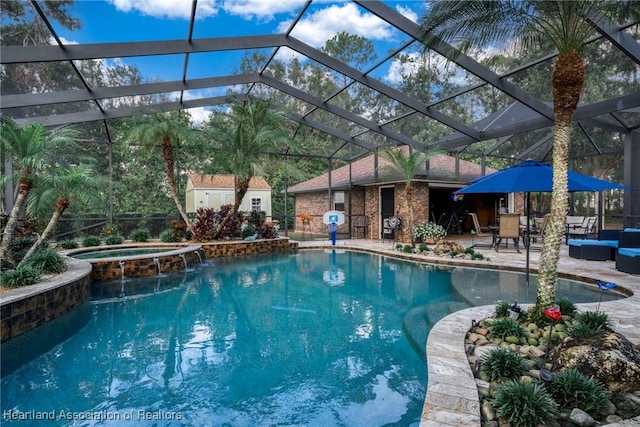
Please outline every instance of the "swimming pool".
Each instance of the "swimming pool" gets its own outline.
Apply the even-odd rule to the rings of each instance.
[[[465,297],[450,281],[463,283],[456,268],[419,265],[377,255],[352,252],[302,251],[293,255],[284,254],[216,260],[192,271],[129,281],[154,281],[162,291],[144,297],[112,298],[98,301],[65,317],[2,345],[1,411],[4,423],[24,423],[10,417],[53,416],[55,421],[46,425],[292,425],[418,425],[426,387],[425,342],[430,326],[448,313],[472,305],[490,304],[495,301]],[[28,353],[34,342],[53,338],[51,332],[71,329],[72,336],[57,337],[62,343],[49,342],[51,349],[39,348],[35,359]],[[15,360],[33,359],[20,366]],[[599,293],[594,291],[592,301],[597,301]]]

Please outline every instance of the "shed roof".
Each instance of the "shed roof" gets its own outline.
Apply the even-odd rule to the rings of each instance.
[[[188,178],[192,181],[194,188],[205,189],[234,189],[234,175],[209,175],[191,174]],[[261,177],[252,177],[249,184],[249,189],[256,190],[270,190],[271,186],[267,183],[265,179]]]

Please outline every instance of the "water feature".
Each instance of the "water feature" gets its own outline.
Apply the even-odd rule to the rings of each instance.
[[[498,281],[485,281],[495,289],[494,294],[484,293],[481,301],[451,284],[463,277],[455,268],[419,265],[381,256],[350,252],[302,251],[296,255],[277,254],[216,260],[215,266],[201,265],[196,271],[130,280],[126,299],[105,299],[91,305],[91,314],[86,323],[75,325],[75,334],[37,356],[28,355],[33,334],[26,341],[12,340],[10,349],[20,364],[6,368],[3,346],[0,411],[75,413],[114,419],[111,425],[293,425],[406,426],[419,424],[427,378],[424,355],[425,340],[431,326],[448,313],[472,305],[491,304],[505,286],[524,285],[524,275],[500,276]],[[601,292],[568,281],[558,284],[561,294],[573,293],[597,302]],[[39,340],[48,341],[47,324],[36,331]],[[155,293],[136,295],[134,290],[147,284]],[[50,425],[65,425],[71,422],[59,419]],[[3,425],[23,424],[4,418]],[[471,271],[480,284],[482,272]],[[86,421],[92,426],[100,421]]]
[[[185,271],[188,267],[188,264],[186,258],[187,257],[183,254],[180,254],[180,256],[182,259],[184,263]]]
[[[125,261],[122,261],[122,260],[117,263],[119,264],[121,271],[121,279],[124,283],[125,275]]]
[[[154,262],[157,267],[157,274],[160,276],[162,274],[161,270],[160,261],[158,257],[155,257],[154,260]]]

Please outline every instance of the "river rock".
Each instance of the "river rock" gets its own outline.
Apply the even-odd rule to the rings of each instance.
[[[575,407],[571,412],[569,416],[569,420],[573,423],[581,427],[593,427],[598,425],[595,419],[593,419],[590,415],[583,411]]]
[[[561,370],[575,368],[582,373],[598,380],[610,391],[614,393],[632,392],[640,389],[640,354],[624,336],[614,332],[607,332],[602,334],[580,337],[565,341],[551,350],[551,359],[555,368]]]

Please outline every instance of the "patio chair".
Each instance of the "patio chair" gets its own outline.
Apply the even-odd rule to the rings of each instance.
[[[520,231],[520,214],[516,213],[510,213],[500,215],[500,222],[498,232],[497,241],[495,246],[495,250],[498,251],[502,239],[513,239],[517,252],[520,253],[519,245]]]
[[[596,217],[593,216],[589,217],[585,217],[582,223],[579,226],[571,225],[568,226],[568,234],[567,232],[569,238],[577,238],[586,239],[595,238],[596,234],[595,228],[596,224]]]
[[[473,228],[475,231],[475,236],[480,237],[485,237],[489,236],[493,237],[493,233],[491,231],[488,227],[483,227],[479,225],[479,221],[476,213],[471,212],[469,215],[472,219],[473,224]],[[486,244],[481,245],[477,244],[473,244],[474,247],[478,247],[482,246],[491,247],[493,246],[493,240],[491,244]]]
[[[546,229],[550,214],[546,214],[543,218],[540,224],[534,231],[529,233],[529,237],[527,240],[525,235],[526,229],[523,233],[523,244],[527,247],[533,240],[534,244],[538,239],[543,239],[544,235]]]
[[[362,230],[363,238],[367,238],[368,224],[368,219],[366,215],[362,215],[360,216],[356,216],[353,222],[353,227],[354,231],[353,233],[354,237],[358,236],[360,230]]]

